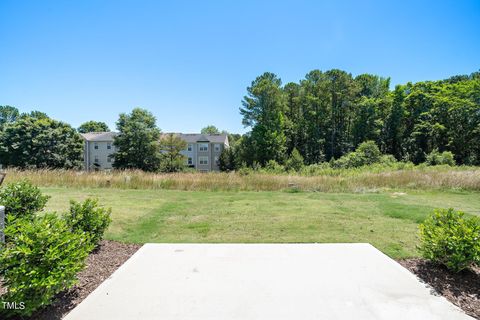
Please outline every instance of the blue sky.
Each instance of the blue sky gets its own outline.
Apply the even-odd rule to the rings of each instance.
[[[112,128],[120,112],[128,112],[134,107],[143,107],[153,112],[162,131],[198,132],[205,125],[212,124],[232,132],[245,132],[238,110],[247,87],[255,77],[268,70],[282,77],[283,83],[300,80],[310,70],[340,68],[357,75],[366,72],[391,77],[393,84],[415,81],[441,79],[457,74],[467,74],[480,69],[480,1],[201,1],[108,1],[104,0],[60,1],[35,1],[1,0],[0,8],[0,105],[14,105],[24,112],[34,109],[46,112],[53,118],[65,121],[76,127],[86,120],[106,121]]]

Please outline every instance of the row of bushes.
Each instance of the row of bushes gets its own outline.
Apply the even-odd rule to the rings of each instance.
[[[368,141],[359,145],[355,151],[347,154],[336,160],[333,159],[329,162],[324,162],[305,166],[303,158],[295,148],[290,156],[285,162],[285,164],[280,164],[272,159],[263,167],[256,163],[251,167],[244,166],[238,170],[242,174],[247,174],[253,171],[268,173],[280,174],[288,172],[293,172],[309,176],[322,174],[329,169],[333,170],[359,168],[373,165],[378,166],[396,169],[402,169],[406,167],[415,167],[414,163],[399,161],[391,155],[386,155],[381,153],[377,145],[372,141]],[[453,153],[447,151],[441,152],[435,150],[426,156],[426,162],[422,165],[426,166],[443,165],[455,166],[455,162]]]
[[[111,221],[110,216],[111,210],[99,206],[96,200],[88,199],[82,203],[71,201],[70,211],[62,216],[52,213],[38,213],[44,209],[49,197],[42,194],[40,190],[26,181],[15,183],[0,189],[0,205],[6,206],[6,213],[5,244],[0,247],[0,277],[8,292],[1,296],[2,301],[19,304],[23,302],[23,309],[0,309],[0,315],[8,317],[16,315],[29,316],[36,310],[51,303],[56,294],[73,286],[77,282],[76,274],[84,268],[86,257],[98,244]]]

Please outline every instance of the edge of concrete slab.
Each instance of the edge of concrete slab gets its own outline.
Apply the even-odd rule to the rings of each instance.
[[[96,295],[113,281],[120,275],[129,271],[129,265],[133,263],[151,247],[157,247],[162,246],[169,247],[177,245],[180,247],[190,247],[210,245],[211,246],[241,246],[245,247],[264,246],[275,246],[279,245],[286,246],[295,246],[299,245],[306,246],[319,246],[323,245],[336,246],[343,246],[347,245],[355,247],[361,247],[368,248],[368,250],[373,250],[385,257],[386,259],[395,269],[411,279],[418,282],[429,291],[430,295],[436,296],[437,298],[442,299],[453,308],[465,315],[465,319],[475,319],[464,313],[464,311],[450,302],[444,297],[438,294],[433,294],[433,289],[422,281],[414,274],[402,266],[396,261],[385,254],[369,243],[146,243],[136,252],[110,276],[93,291],[75,308],[65,315],[64,319],[68,318],[68,315],[74,311],[80,305],[90,299],[94,299]]]

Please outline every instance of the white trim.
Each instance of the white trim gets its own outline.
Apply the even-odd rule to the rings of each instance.
[[[209,143],[198,143],[198,151],[201,152],[208,152],[209,150],[208,151],[209,147]],[[202,150],[203,149],[204,149],[206,150]],[[205,148],[206,145],[206,149]]]
[[[199,165],[209,165],[209,160],[208,158],[210,157],[206,156],[200,156],[198,157],[199,161]],[[206,163],[202,163],[202,161],[204,162]]]

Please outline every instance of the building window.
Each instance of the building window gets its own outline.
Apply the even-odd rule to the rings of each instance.
[[[219,163],[219,157],[217,156],[216,155],[214,159],[215,161],[215,165],[217,165],[218,167]]]
[[[193,161],[192,157],[188,157],[187,164],[189,165],[193,165]]]
[[[110,163],[112,162],[112,157],[111,156],[107,156],[107,162]]]
[[[208,157],[202,156],[200,157],[199,158],[199,164],[202,165],[208,165]]]
[[[109,151],[112,147],[111,143],[107,143],[107,148]]]
[[[220,152],[221,149],[220,144],[215,144],[214,147],[214,151],[216,152]]]
[[[98,150],[98,144],[96,141],[94,144],[94,149],[97,150]]]
[[[193,145],[192,144],[188,144],[187,151],[192,151],[193,149]]]
[[[94,163],[99,163],[99,160],[98,155],[95,155],[94,159]]]
[[[199,150],[200,152],[204,152],[208,151],[208,143],[200,143],[199,146]]]

